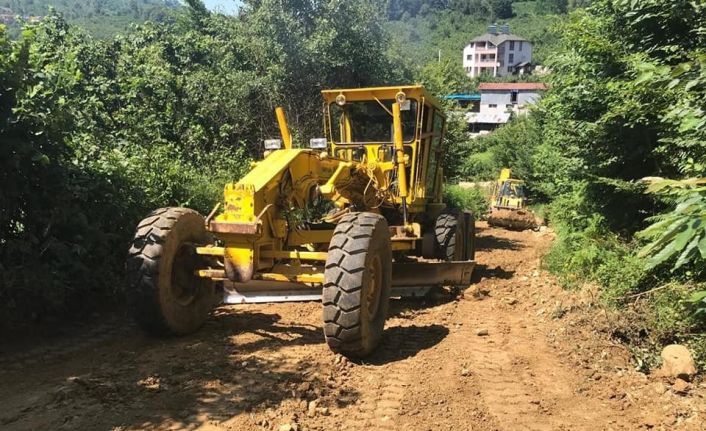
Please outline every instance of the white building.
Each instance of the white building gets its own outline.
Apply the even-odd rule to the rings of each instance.
[[[475,77],[486,74],[496,77],[519,73],[521,74],[530,69],[532,58],[532,43],[522,37],[510,34],[508,25],[490,25],[487,33],[474,39],[463,49],[463,66],[468,76]]]
[[[486,134],[503,124],[508,122],[513,115],[521,115],[527,112],[529,105],[536,104],[541,97],[543,91],[547,89],[546,85],[542,83],[481,83],[478,88],[481,94],[480,107],[479,112],[471,112],[466,114],[466,119],[473,134]]]

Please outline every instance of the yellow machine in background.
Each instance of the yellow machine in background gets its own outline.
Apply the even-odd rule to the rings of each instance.
[[[511,170],[508,168],[504,168],[494,185],[491,202],[490,214],[488,218],[488,225],[521,230],[537,228],[538,224],[533,213],[527,209],[527,199],[523,180],[511,179]]]
[[[295,148],[282,108],[275,109],[281,138],[265,140],[265,158],[255,163],[251,171],[237,182],[225,185],[223,201],[215,206],[207,217],[185,208],[163,208],[152,213],[138,225],[127,262],[128,286],[133,310],[139,324],[150,333],[185,334],[199,329],[214,304],[214,292],[222,290],[225,303],[260,302],[322,299],[323,305],[324,336],[332,350],[351,356],[362,356],[371,352],[381,337],[390,295],[413,292],[417,286],[468,285],[473,267],[474,219],[470,213],[446,209],[442,201],[442,161],[445,118],[439,103],[420,86],[323,90],[324,138],[310,138],[308,148]]]

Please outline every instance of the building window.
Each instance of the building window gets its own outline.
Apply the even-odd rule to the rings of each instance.
[[[497,108],[497,104],[489,104],[488,107],[491,108]]]
[[[512,104],[508,104],[507,103],[506,108],[511,109],[515,106]]]
[[[510,41],[509,44],[509,50],[512,51],[513,51],[515,46],[515,42],[514,41]]]
[[[518,91],[514,90],[512,91],[511,92],[510,99],[513,104],[517,104],[518,102]]]
[[[466,59],[470,61],[471,59],[472,61],[472,55],[470,54],[468,54],[466,58]]]
[[[507,66],[507,72],[510,73],[511,73],[512,69],[512,66]]]
[[[523,41],[521,41],[520,40],[519,45],[518,51],[522,51],[523,49]]]
[[[509,63],[514,63],[514,55],[515,54],[511,53],[509,55]]]

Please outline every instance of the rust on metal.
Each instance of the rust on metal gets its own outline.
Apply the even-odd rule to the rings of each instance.
[[[261,225],[257,223],[230,222],[220,221],[211,221],[209,225],[209,230],[215,233],[249,235],[261,235]]]

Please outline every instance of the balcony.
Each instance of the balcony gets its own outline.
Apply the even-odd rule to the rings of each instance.
[[[475,48],[474,51],[475,54],[496,54],[497,52],[497,47],[493,47],[491,48]]]
[[[491,67],[489,68],[499,67],[499,62],[495,61],[490,61],[486,60],[484,61],[476,61],[472,63],[473,68],[474,67]]]

